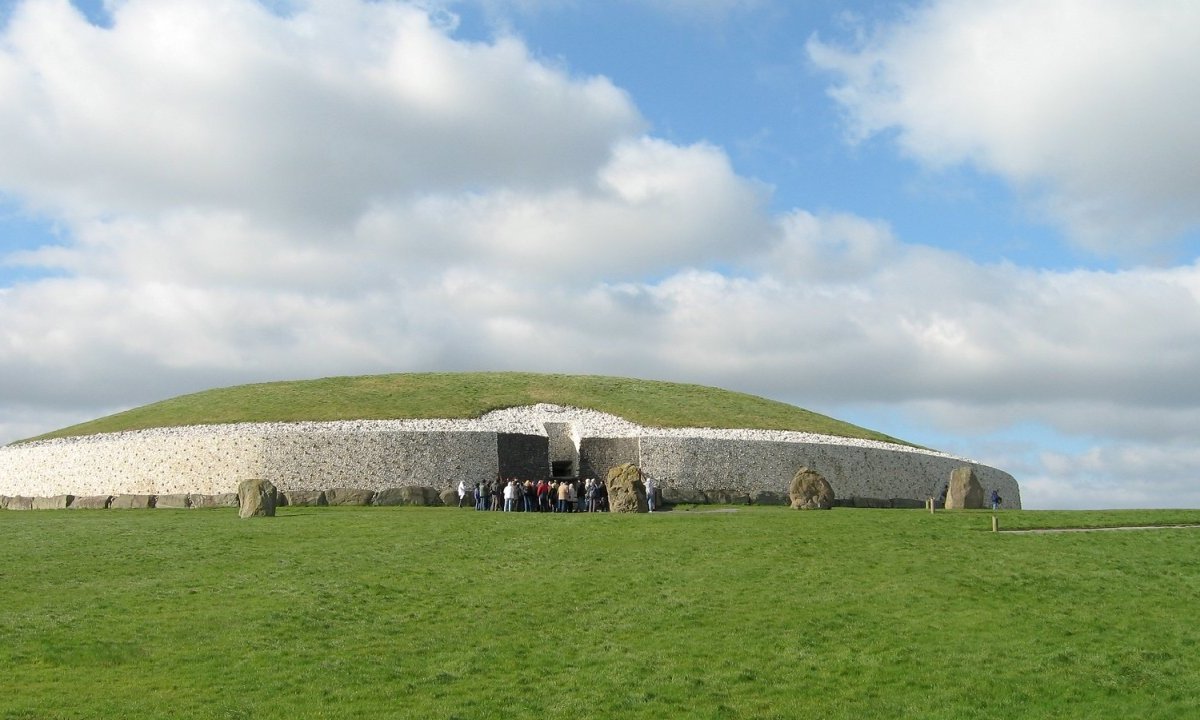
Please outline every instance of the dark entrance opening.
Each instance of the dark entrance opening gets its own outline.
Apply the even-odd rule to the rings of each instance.
[[[573,462],[569,461],[551,461],[551,471],[552,477],[559,478],[568,478],[573,477],[574,473]]]

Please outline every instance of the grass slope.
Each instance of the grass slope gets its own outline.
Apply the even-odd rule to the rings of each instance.
[[[3,718],[550,718],[924,718],[936,720],[1035,718],[1142,719],[1200,717],[1199,530],[1021,535],[991,534],[989,513],[850,510],[801,513],[780,508],[745,508],[726,514],[591,515],[485,514],[442,508],[283,508],[275,519],[241,521],[234,510],[0,512],[0,667],[4,667]],[[1001,513],[1004,526],[1127,525],[1199,522],[1199,512],[1018,513]]]
[[[241,422],[273,422],[383,419],[474,418],[495,409],[539,403],[549,403],[601,410],[647,426],[671,427],[754,428],[805,431],[839,436],[901,442],[888,436],[781,402],[712,387],[612,377],[518,373],[422,373],[328,378],[317,380],[265,383],[210,390],[169,399],[49,433],[33,440],[160,427]]]

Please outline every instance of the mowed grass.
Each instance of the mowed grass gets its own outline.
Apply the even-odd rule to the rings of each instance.
[[[245,422],[278,422],[376,419],[474,418],[496,409],[540,403],[549,403],[601,410],[647,426],[778,429],[899,442],[889,436],[781,402],[706,386],[612,377],[499,372],[493,373],[418,373],[325,378],[317,380],[264,383],[216,389],[169,399],[52,432],[33,440],[160,427]]]
[[[844,509],[804,513],[778,508],[743,508],[734,513],[671,512],[652,515],[509,515],[442,508],[283,508],[275,519],[240,520],[234,510],[0,512],[0,653],[2,718],[947,718],[1200,718],[1200,529],[1012,536],[990,533],[990,513]],[[1101,525],[1200,522],[1200,511],[1105,513]],[[1048,526],[1094,522],[1092,513],[1052,513]],[[1001,512],[1002,522],[1037,526],[1040,512]]]

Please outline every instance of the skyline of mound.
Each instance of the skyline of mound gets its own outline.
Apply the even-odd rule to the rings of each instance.
[[[211,389],[164,400],[67,427],[18,442],[165,427],[256,422],[476,418],[492,410],[543,403],[587,408],[606,412],[648,427],[683,427],[738,428],[799,431],[912,445],[899,439],[782,402],[708,386],[605,376],[498,372],[451,373],[447,372],[348,376],[251,384]]]

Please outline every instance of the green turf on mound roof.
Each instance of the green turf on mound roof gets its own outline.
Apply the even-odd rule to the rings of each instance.
[[[797,407],[751,395],[704,386],[613,377],[499,372],[495,373],[421,373],[327,378],[315,380],[265,383],[214,389],[161,401],[52,432],[34,440],[161,427],[246,422],[273,422],[393,419],[475,418],[495,409],[543,403],[588,408],[606,412],[646,426],[733,428],[790,430],[895,442],[894,438]]]

